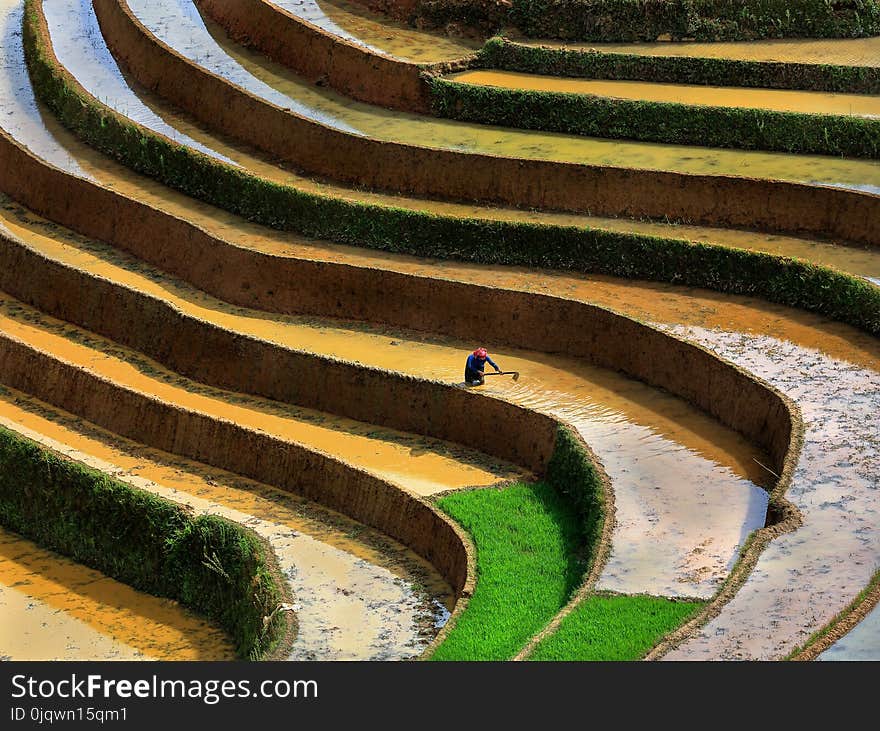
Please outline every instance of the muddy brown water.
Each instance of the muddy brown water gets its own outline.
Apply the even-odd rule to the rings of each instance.
[[[17,391],[0,387],[0,424],[59,452],[137,487],[193,508],[196,512],[220,515],[248,526],[270,542],[291,589],[299,627],[290,659],[409,659],[419,654],[446,620],[455,600],[451,589],[430,565],[400,544],[341,515],[290,494],[228,472],[137,444]]]
[[[659,285],[522,270],[499,269],[391,257],[311,242],[251,226],[205,206],[181,203],[186,199],[176,197],[184,216],[237,243],[291,255],[366,263],[407,271],[415,271],[479,282],[506,281],[510,286],[565,294],[608,305],[671,327],[680,322],[704,326],[718,338],[730,332],[756,344],[761,333],[771,333],[779,342],[793,346],[787,349],[773,347],[786,365],[798,372],[815,370],[818,380],[833,378],[835,363],[850,371],[853,381],[869,380],[880,366],[875,340],[821,318],[742,298],[722,297],[711,293]],[[803,616],[812,596],[799,595],[774,621],[803,632],[821,622],[823,617]],[[846,517],[864,508],[872,509],[863,488],[844,504],[837,530],[848,531]],[[775,566],[761,587],[771,595],[785,586],[784,572]],[[841,599],[857,588],[862,577],[849,574],[836,590]],[[864,466],[866,457],[856,449],[857,442],[848,441],[843,448],[852,452],[852,464]],[[815,449],[822,450],[822,425],[819,421],[818,431],[807,433]],[[839,418],[847,409],[844,399],[826,406]],[[816,540],[815,536],[793,550],[795,561]],[[750,364],[760,376],[770,367],[757,358]],[[849,473],[850,464],[832,464],[835,475]],[[877,560],[871,553],[872,542],[863,546],[868,565]],[[732,359],[744,365],[749,362],[742,353],[731,352]],[[812,577],[818,570],[803,561],[805,575]],[[849,423],[849,429],[865,432],[865,423]],[[835,512],[836,506],[812,506],[819,512]],[[815,473],[799,476],[807,481],[820,479]],[[824,543],[820,550],[829,550],[836,561],[832,544]],[[752,612],[751,621],[758,622],[760,612]],[[873,256],[866,251],[866,261],[870,264]],[[759,657],[765,650],[752,648]],[[830,573],[819,566],[819,575]],[[815,244],[816,251],[823,250],[823,245]],[[864,448],[869,449],[871,432]]]
[[[283,67],[232,42],[216,25],[211,33],[193,5],[185,0],[131,0],[128,5],[141,22],[159,39],[203,67],[273,103],[356,134],[423,147],[428,139],[431,147],[490,154],[498,156],[576,162],[698,174],[722,174],[835,186],[880,193],[880,162],[829,157],[741,151],[596,139],[571,135],[532,132],[457,122],[389,111],[344,99],[338,95],[308,84]],[[59,53],[59,61],[78,77],[87,73]],[[50,21],[54,40],[69,32],[66,28]],[[89,0],[56,0],[75,5]],[[88,88],[88,78],[80,80]]]
[[[421,437],[316,411],[205,386],[182,377],[148,358],[87,331],[43,314],[4,294],[0,294],[0,330],[58,358],[77,365],[108,380],[159,400],[268,433],[279,439],[305,445],[311,449],[332,455],[419,495],[429,495],[456,488],[492,485],[523,477],[522,471],[463,447],[439,440]]]
[[[522,372],[521,384],[489,382],[484,391],[563,419],[577,428],[601,458],[620,496],[630,495],[632,504],[620,520],[615,589],[704,596],[711,593],[730,567],[731,558],[747,533],[765,522],[767,494],[751,483],[768,484],[768,474],[758,463],[768,464],[769,459],[734,433],[675,398],[602,369],[586,367],[569,359],[553,359],[533,352],[504,350],[496,355],[505,367]],[[113,250],[75,236],[10,206],[3,226],[46,256],[167,300],[177,309],[227,329],[277,343],[413,375],[451,382],[459,380],[467,344],[313,318],[271,317],[262,312],[232,307],[185,286]]]
[[[519,43],[530,45],[577,50],[594,50],[617,53],[662,56],[679,56],[744,60],[873,67],[880,65],[880,37],[848,39],[784,39],[747,42],[666,42],[627,44],[583,43],[562,43],[558,41],[517,39]]]
[[[867,117],[874,118],[880,116],[880,97],[867,95],[712,86],[569,78],[495,70],[472,70],[450,75],[449,79],[470,85],[600,96],[620,99],[675,103],[691,105],[748,108],[790,112]]]
[[[235,658],[234,647],[225,633],[171,601],[139,592],[98,572],[45,549],[10,531],[0,528],[0,658],[14,660],[230,660]]]
[[[455,60],[473,53],[481,44],[477,41],[434,34],[407,27],[386,18],[379,19],[361,6],[341,0],[332,2],[312,0],[269,0],[271,4],[340,38],[379,53],[400,59],[420,63],[431,63]]]

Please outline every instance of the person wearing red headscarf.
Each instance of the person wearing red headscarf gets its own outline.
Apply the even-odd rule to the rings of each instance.
[[[486,348],[480,347],[467,357],[465,369],[465,382],[471,386],[483,385],[485,364],[488,362],[497,372],[501,372],[501,368],[489,357]]]

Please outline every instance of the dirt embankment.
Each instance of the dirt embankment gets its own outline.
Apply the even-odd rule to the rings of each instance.
[[[43,163],[0,134],[1,188],[31,209],[77,231],[126,250],[221,299],[240,305],[281,313],[344,317],[472,340],[492,331],[494,341],[545,352],[564,354],[619,371],[685,398],[765,448],[779,467],[789,446],[790,424],[787,405],[775,392],[704,350],[597,306],[540,294],[480,286],[361,267],[265,254],[226,243],[185,221]],[[264,395],[408,431],[451,440],[541,472],[552,448],[547,425],[528,411],[449,386],[405,378],[342,363],[326,369],[326,361],[292,352],[278,360],[278,347],[234,336],[200,322],[197,337],[184,326],[184,353],[173,355],[173,319],[181,316],[153,301],[153,331],[167,333],[168,342],[144,334],[128,335],[134,317],[143,318],[147,310],[133,299],[126,305],[108,290],[104,306],[99,298],[76,313],[77,297],[57,298],[37,281],[26,285],[27,272],[46,269],[35,261],[27,265],[10,261],[9,271],[22,271],[22,282],[12,294],[38,296],[40,308],[56,309],[57,315],[94,328],[99,321],[109,338],[143,338],[130,346],[156,354],[157,359],[176,358],[175,367],[215,378],[220,386],[249,390],[231,380],[245,342],[248,358],[260,361],[256,385]],[[460,417],[478,397],[490,420],[509,419],[514,427],[499,441],[479,418],[472,424]],[[72,271],[56,287],[76,291],[80,287]]]
[[[389,17],[404,22],[409,22],[414,18],[419,5],[419,0],[352,0],[355,4],[360,5],[376,13],[387,15]]]
[[[246,393],[375,424],[459,443],[540,473],[552,454],[556,424],[552,418],[506,401],[482,398],[478,392],[286,348],[254,337],[239,334],[184,313],[160,299],[58,263],[0,234],[0,289],[52,316],[81,326],[148,355],[174,371],[208,385]]]
[[[717,226],[732,226],[825,236],[863,243],[879,243],[880,233],[874,223],[880,215],[880,196],[826,187],[736,177],[699,175],[499,157],[426,148],[356,136],[304,118],[272,104],[203,69],[158,41],[133,15],[123,0],[94,0],[95,10],[107,43],[119,61],[142,83],[211,127],[287,161],[306,173],[350,184],[412,195],[569,211],[588,211],[597,215],[664,218]],[[52,47],[44,27],[46,48]]]
[[[252,337],[240,335],[181,312],[167,302],[50,260],[16,240],[0,235],[0,289],[56,317],[81,325],[154,358],[177,372],[221,388],[250,393],[375,424],[456,442],[541,473],[552,453],[557,423],[552,418],[498,399],[485,399],[472,391],[290,349]],[[161,222],[163,217],[137,219],[142,205],[111,192],[109,197],[120,204],[112,217],[90,210],[90,206],[66,206],[56,187],[49,200],[27,193],[21,197],[51,215],[57,210],[72,228],[106,234],[108,243],[135,242],[132,252],[161,267],[164,262],[151,246],[153,242],[167,241],[179,258],[172,272],[202,287],[202,267],[212,269],[224,262],[225,247],[215,242],[206,258],[187,248],[170,232],[150,228],[149,221]],[[320,307],[327,292],[334,292],[339,310],[382,277],[382,271],[348,268],[334,276],[333,265],[325,265],[315,272],[312,266],[284,273],[294,278],[276,280],[270,287],[296,296],[291,303],[299,312],[327,315]],[[413,322],[413,312],[384,318],[381,303],[391,301],[392,285],[407,283],[404,276],[382,285],[363,314],[365,320]],[[88,202],[90,189],[100,194],[110,191],[39,164],[34,168],[71,185],[74,197],[78,189]],[[241,290],[242,278],[228,271],[218,295]],[[112,230],[90,231],[97,219],[111,223]],[[408,294],[397,307],[419,299],[419,290]],[[167,217],[181,231],[188,227],[180,220]],[[5,188],[6,176],[0,175],[0,186]]]
[[[338,37],[263,0],[199,0],[198,5],[236,40],[254,48],[312,81],[324,84],[354,99],[395,109],[430,113],[430,87],[419,77],[425,67],[418,64],[387,57]]]
[[[465,544],[453,524],[420,499],[354,467],[302,447],[238,425],[154,399],[98,377],[88,371],[59,360],[12,337],[0,333],[0,360],[3,364],[3,382],[119,434],[158,449],[216,466],[303,496],[337,510],[404,543],[435,566],[459,594],[468,582],[468,557]]]

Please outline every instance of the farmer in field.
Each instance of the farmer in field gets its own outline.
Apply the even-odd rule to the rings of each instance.
[[[480,347],[467,357],[465,369],[465,382],[470,386],[484,385],[484,369],[487,362],[494,368],[496,372],[501,373],[501,368],[489,357],[486,348]]]

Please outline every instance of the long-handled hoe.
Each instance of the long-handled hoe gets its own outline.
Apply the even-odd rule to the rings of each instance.
[[[518,371],[502,371],[498,372],[492,372],[484,374],[486,376],[491,376],[512,375],[514,381],[518,381],[520,374]]]

